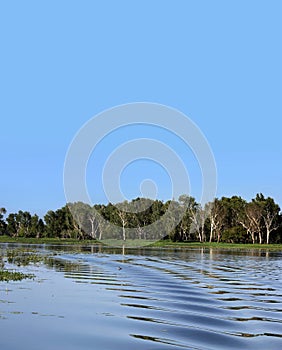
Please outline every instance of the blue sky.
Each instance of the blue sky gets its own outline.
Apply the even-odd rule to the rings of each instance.
[[[145,101],[168,105],[181,111],[196,123],[208,139],[215,157],[218,171],[218,196],[238,194],[249,200],[258,192],[271,196],[282,206],[282,165],[281,161],[282,97],[282,24],[281,20],[282,4],[281,0],[217,0],[93,1],[52,1],[11,0],[0,2],[0,24],[1,46],[0,67],[1,163],[0,204],[10,212],[23,209],[43,215],[49,209],[55,209],[64,205],[63,170],[67,149],[75,134],[90,118],[106,109],[125,103]],[[148,178],[156,166],[138,161],[135,170],[128,168],[127,178],[123,180],[127,197],[136,196],[135,182]],[[159,197],[164,200],[169,196],[167,175],[158,170],[153,174],[159,174]],[[96,153],[90,163],[89,187],[95,187],[91,181],[91,173],[99,170],[103,157]],[[199,190],[198,171],[189,160],[193,193],[196,197]],[[150,136],[162,139],[162,132],[132,130],[132,137]],[[179,141],[170,139],[170,146],[185,157],[187,150],[182,149]],[[115,139],[109,140],[109,144],[115,144],[116,140],[126,140],[129,135],[126,131]],[[102,191],[96,187],[94,195],[96,201],[103,200]]]

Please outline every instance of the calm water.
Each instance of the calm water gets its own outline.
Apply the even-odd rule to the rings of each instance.
[[[94,246],[86,247],[25,246],[1,244],[0,253],[5,256],[8,250],[23,248],[47,257],[44,262],[38,262],[23,266],[6,263],[6,267],[34,274],[35,279],[16,282],[0,282],[0,348],[7,350],[27,349],[31,350],[80,349],[114,350],[119,349],[150,350],[181,349],[282,349],[282,285],[281,280],[282,252],[196,249],[153,249],[145,248],[138,250],[100,249]]]

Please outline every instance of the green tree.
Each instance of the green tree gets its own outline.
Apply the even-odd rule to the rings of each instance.
[[[102,233],[101,226],[101,222],[99,212],[98,213],[99,208],[92,207],[88,204],[81,202],[77,202],[73,203],[69,203],[68,206],[69,207],[74,220],[74,224],[75,228],[79,231],[82,236],[85,232],[86,238],[96,239],[99,235],[99,239],[101,239]]]
[[[210,238],[209,240],[210,242],[215,239],[219,242],[220,242],[221,236],[222,231],[224,227],[226,216],[226,206],[225,206],[223,201],[216,198],[215,198],[213,202],[207,203],[205,209],[207,212],[209,216],[210,226]]]
[[[247,202],[239,196],[233,196],[230,198],[226,197],[222,197],[221,200],[222,204],[225,208],[225,220],[224,225],[225,229],[227,229],[238,226],[239,222],[239,219],[242,215],[245,209],[245,206]]]
[[[16,237],[18,234],[19,226],[16,217],[17,215],[14,213],[10,213],[7,218],[6,220],[7,224],[7,233],[12,237]]]
[[[47,237],[51,238],[58,237],[60,233],[60,230],[57,219],[57,216],[55,212],[51,210],[49,210],[44,217],[45,225],[45,232]]]
[[[6,219],[7,223],[7,232],[10,236],[15,237],[28,237],[30,236],[31,224],[31,214],[27,211],[25,211],[19,210],[18,213],[10,213]]]
[[[6,226],[7,226],[5,221],[4,220],[4,215],[6,214],[6,210],[3,206],[1,209],[0,207],[0,235],[2,235],[6,233]]]
[[[267,197],[266,199],[261,193],[256,195],[256,199],[252,201],[254,202],[261,206],[261,209],[262,223],[264,226],[265,231],[266,235],[266,243],[269,244],[270,235],[271,233],[279,228],[279,217],[280,207],[275,202],[273,198]]]
[[[254,200],[251,202],[246,204],[244,213],[242,219],[241,223],[242,225],[252,237],[252,242],[255,243],[256,237],[257,234],[259,238],[259,243],[262,244],[263,240],[262,221],[262,217],[263,209],[261,205],[255,201]]]
[[[45,227],[43,220],[40,218],[39,218],[37,214],[36,214],[31,217],[30,225],[29,236],[30,237],[37,238],[37,239],[42,237],[44,235]]]
[[[233,226],[233,227],[225,229],[222,234],[222,242],[233,243],[245,243],[248,241],[248,237],[247,232],[242,226]]]
[[[125,242],[126,238],[126,226],[127,228],[130,221],[130,216],[132,216],[133,215],[128,212],[129,208],[129,204],[128,201],[124,201],[124,202],[116,204],[114,214],[113,216],[115,221],[118,225],[122,227],[122,238]]]
[[[152,205],[154,201],[150,199],[146,198],[137,198],[132,200],[131,205],[131,213],[132,211],[130,223],[131,226],[136,228],[136,238],[141,239],[146,239],[146,231],[147,233],[146,227],[152,223],[151,210]]]
[[[19,224],[19,227],[18,236],[23,237],[28,237],[30,233],[31,223],[31,215],[28,211],[24,211],[24,212],[20,210],[17,214],[17,215],[16,219]]]
[[[47,237],[51,237],[72,238],[83,238],[83,234],[76,229],[73,218],[68,206],[65,206],[55,211],[49,210],[44,217],[45,224],[46,222],[45,230]]]
[[[193,197],[184,194],[180,196],[179,197],[179,201],[181,206],[185,207],[185,212],[179,225],[178,226],[180,230],[179,238],[183,241],[191,240],[191,233],[197,232],[200,241],[204,240],[203,239],[202,232],[199,218],[200,210],[200,206]]]

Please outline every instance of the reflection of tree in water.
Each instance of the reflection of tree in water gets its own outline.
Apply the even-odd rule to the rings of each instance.
[[[59,271],[78,271],[82,268],[81,264],[60,258],[56,257],[56,253],[43,254],[34,249],[17,248],[19,249],[13,249],[5,250],[1,253],[0,258],[0,269],[5,266],[5,262],[19,266],[26,266],[32,264],[43,264],[48,267],[53,269],[54,268]]]
[[[66,272],[79,272],[83,270],[84,270],[85,266],[79,263],[73,262],[63,259],[51,257],[45,257],[43,262],[47,267],[57,270],[55,271]]]
[[[6,267],[6,263],[13,263],[13,259],[11,257],[11,253],[6,254],[5,251],[1,251],[0,254],[0,281],[7,281],[5,282],[14,281],[19,281],[25,279],[31,279],[35,277],[33,274],[27,274],[20,272],[11,270],[7,268]],[[20,262],[15,263],[19,266],[20,266]],[[24,261],[23,264],[27,265],[26,261]]]

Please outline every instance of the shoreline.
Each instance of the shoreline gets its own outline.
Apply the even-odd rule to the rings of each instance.
[[[144,248],[148,247],[157,248],[163,248],[167,247],[174,248],[214,248],[237,249],[259,249],[282,250],[282,244],[251,244],[233,243],[229,243],[203,242],[205,243],[197,242],[184,242],[162,241],[157,241],[153,243],[143,244],[138,245],[138,242],[133,242],[136,243],[128,246],[129,240],[126,243],[126,248]],[[100,242],[96,240],[83,240],[52,238],[24,238],[18,237],[0,236],[0,243],[10,243],[31,244],[38,245],[45,244],[68,245],[77,245],[81,246],[94,245],[100,245],[111,248],[115,246],[105,244],[104,242]],[[119,241],[118,247],[122,248],[121,240]]]

